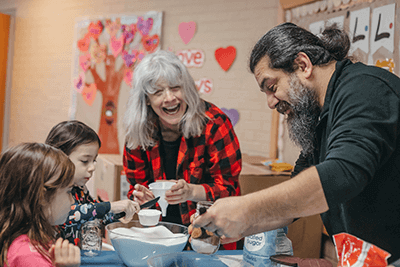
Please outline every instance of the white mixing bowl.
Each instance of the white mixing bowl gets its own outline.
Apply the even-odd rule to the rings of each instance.
[[[144,226],[138,221],[134,220],[127,224],[124,224],[120,222],[112,223],[106,226],[109,237],[115,250],[124,263],[128,266],[147,266],[147,259],[153,256],[166,253],[182,252],[186,245],[189,237],[187,227],[179,224],[163,222],[159,222],[157,226],[148,227]]]

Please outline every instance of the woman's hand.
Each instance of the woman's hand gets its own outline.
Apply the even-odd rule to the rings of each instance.
[[[155,198],[155,197],[152,191],[151,191],[146,187],[142,185],[138,184],[137,183],[134,187],[135,189],[132,194],[134,196],[134,200],[140,204],[140,205]]]
[[[132,219],[135,213],[136,213],[140,210],[140,206],[139,205],[136,201],[128,200],[123,200],[119,201],[111,202],[111,210],[114,214],[115,213],[125,212],[127,214],[122,218],[119,220],[124,223],[129,223]]]
[[[60,238],[56,241],[56,243],[52,245],[49,251],[50,255],[52,258],[56,267],[76,267],[80,266],[81,261],[80,248],[72,244],[67,240],[62,240],[64,239]]]
[[[166,201],[170,204],[177,204],[185,202],[189,200],[194,201],[203,201],[207,200],[205,190],[203,186],[202,185],[194,184],[190,184],[185,181],[186,180],[181,179],[179,180],[168,180],[171,181],[176,181],[176,184],[172,186],[170,190],[166,191],[165,196]]]

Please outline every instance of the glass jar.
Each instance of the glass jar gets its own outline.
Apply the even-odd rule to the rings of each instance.
[[[91,257],[99,255],[102,249],[102,238],[101,221],[98,219],[94,219],[96,220],[86,222],[82,225],[81,234],[81,248],[84,255]]]
[[[205,254],[209,255],[215,253],[219,249],[220,243],[220,237],[209,231],[203,228],[194,228],[191,235],[191,245],[192,249],[198,253]],[[213,202],[207,201],[201,201],[197,203],[196,209],[195,218],[205,213],[208,208],[212,206]]]

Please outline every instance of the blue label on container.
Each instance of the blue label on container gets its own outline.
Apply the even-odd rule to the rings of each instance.
[[[291,242],[286,238],[285,232],[287,232],[287,227],[275,230],[274,230],[245,237],[243,251],[243,259],[255,267],[268,266],[274,266],[276,265],[270,261],[270,256],[281,253],[288,254],[292,254]]]

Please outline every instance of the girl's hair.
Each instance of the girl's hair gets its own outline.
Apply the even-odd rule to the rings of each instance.
[[[156,83],[160,81],[166,82],[170,87],[181,86],[183,93],[183,97],[188,107],[186,112],[182,118],[180,124],[180,128],[185,138],[200,135],[204,127],[206,118],[205,111],[205,104],[201,99],[193,79],[186,68],[176,55],[170,52],[161,50],[145,56],[135,69],[133,78],[134,82],[130,94],[124,118],[124,126],[126,134],[126,146],[131,149],[141,146],[145,151],[148,147],[155,145],[156,133],[158,129],[158,117],[149,105],[147,105],[148,100],[148,96],[156,92]]]
[[[297,57],[299,52],[304,52],[310,59],[313,65],[324,65],[334,60],[340,61],[346,58],[348,52],[350,47],[350,41],[347,33],[340,29],[334,24],[326,28],[319,37],[308,31],[292,23],[284,23],[275,27],[269,31],[257,42],[252,51],[249,62],[249,67],[252,73],[258,63],[264,56],[268,56],[270,63],[270,68],[277,69],[281,69],[287,73],[293,73],[297,67],[293,62]]]
[[[78,146],[95,142],[101,147],[101,142],[96,132],[91,128],[85,124],[79,121],[75,120],[65,121],[58,124],[52,128],[47,137],[45,143],[50,145],[63,151],[68,157]]]
[[[32,244],[47,260],[51,261],[49,256],[48,250],[55,237],[55,229],[51,224],[45,214],[58,189],[65,188],[72,185],[75,169],[74,165],[63,152],[48,145],[36,143],[24,143],[10,148],[0,155],[0,235],[1,265],[6,262],[8,249],[13,241],[20,235],[27,234]]]

